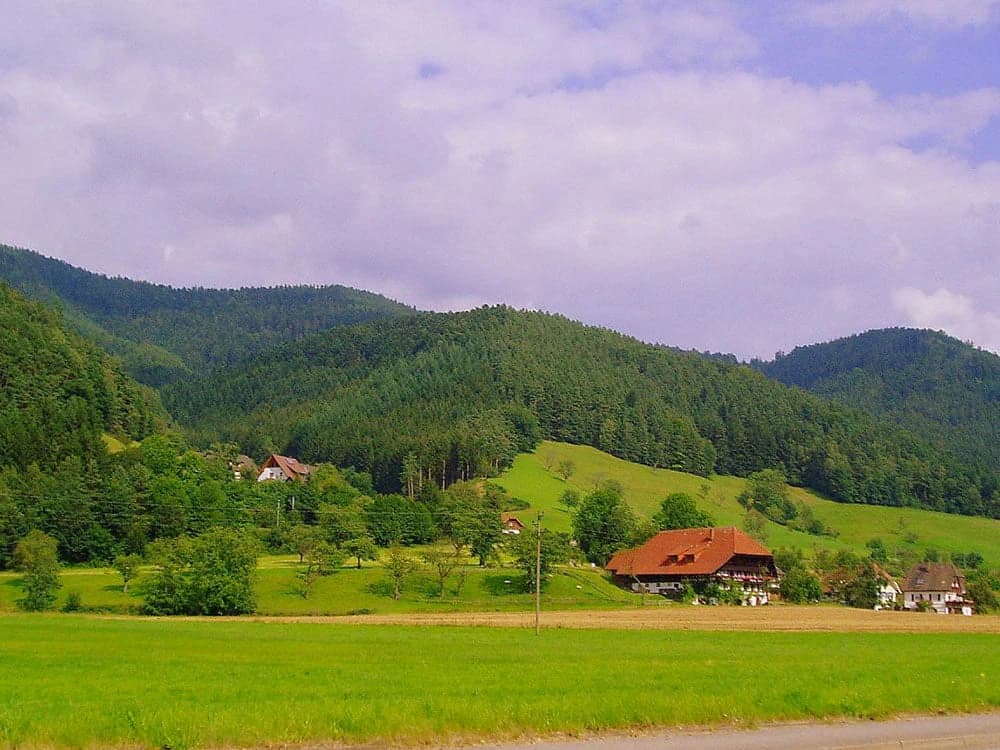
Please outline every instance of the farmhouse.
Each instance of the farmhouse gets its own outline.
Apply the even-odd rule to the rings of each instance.
[[[771,552],[735,527],[673,530],[660,532],[641,547],[616,553],[606,566],[618,584],[634,590],[679,596],[686,584],[698,585],[715,583],[726,589],[738,588],[750,604],[767,603],[769,584],[779,576]]]
[[[290,481],[294,480],[302,482],[306,481],[313,471],[313,467],[299,462],[296,458],[272,454],[262,465],[257,478],[258,482],[271,480]]]
[[[934,563],[924,562],[916,565],[910,569],[903,584],[904,605],[905,609],[917,609],[928,607],[941,614],[956,613],[972,615],[972,603],[966,600],[965,578],[959,569],[951,563]]]
[[[526,527],[524,523],[519,520],[515,515],[504,513],[501,518],[503,528],[502,530],[504,534],[519,535]]]

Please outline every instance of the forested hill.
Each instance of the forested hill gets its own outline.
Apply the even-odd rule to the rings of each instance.
[[[104,453],[102,433],[108,433],[127,440],[142,438],[151,432],[158,422],[165,422],[166,416],[153,391],[138,384],[122,372],[120,364],[95,346],[65,329],[58,313],[38,303],[26,299],[0,282],[0,402],[0,468],[11,466],[23,468],[33,463],[50,470],[66,457],[76,456],[84,461]]]
[[[753,366],[780,382],[805,388],[817,394],[888,419],[928,439],[941,449],[953,452],[966,461],[983,463],[1000,472],[1000,357],[961,342],[940,332],[902,328],[872,331],[822,344],[800,347],[772,362],[753,362]]]
[[[251,353],[331,327],[413,312],[410,308],[378,295],[341,286],[292,286],[228,290],[206,289],[185,289],[98,275],[24,249],[0,245],[0,279],[32,298],[62,306],[68,324],[124,361],[129,372],[142,382],[156,386],[240,360]]]
[[[875,418],[770,380],[749,368],[647,345],[608,330],[589,328],[557,316],[515,311],[501,307],[454,314],[424,314],[335,329],[262,354],[203,379],[171,385],[161,392],[172,414],[204,442],[226,438],[257,454],[269,449],[286,449],[309,461],[325,461],[370,471],[382,489],[394,489],[406,475],[443,482],[500,467],[540,437],[594,446],[628,460],[703,474],[713,472],[742,475],[767,467],[781,467],[793,483],[811,486],[843,501],[893,505],[911,504],[955,512],[1000,516],[997,472],[970,469],[911,434],[879,424]]]

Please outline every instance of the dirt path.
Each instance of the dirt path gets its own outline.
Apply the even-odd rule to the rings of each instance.
[[[527,744],[479,745],[480,750],[839,750],[928,750],[940,748],[959,748],[985,750],[997,750],[1000,746],[1000,712],[975,715],[916,717],[888,721],[840,722],[776,725],[754,730],[730,730],[662,733],[638,737],[608,736],[582,740],[548,741]]]
[[[622,610],[542,612],[541,623],[544,628],[585,628],[673,630],[774,631],[801,632],[889,632],[900,633],[959,632],[1000,634],[1000,616],[950,616],[922,613],[860,610],[843,607],[774,606],[754,608],[677,606]],[[529,612],[470,612],[460,613],[369,615],[327,617],[269,617],[261,616],[239,619],[262,621],[357,624],[387,624],[508,627],[533,627],[534,615]]]

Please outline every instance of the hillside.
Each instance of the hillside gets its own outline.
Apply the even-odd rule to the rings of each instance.
[[[65,458],[75,456],[85,460],[104,453],[104,432],[121,438],[138,439],[150,433],[158,420],[165,421],[165,415],[154,393],[136,383],[123,372],[119,363],[82,338],[66,330],[58,313],[38,303],[27,300],[4,284],[0,285],[0,374],[0,467],[13,466],[23,468],[34,462],[44,468],[52,468]]]
[[[752,365],[765,374],[783,383],[804,388],[819,395],[884,418],[928,439],[939,449],[952,452],[966,461],[983,463],[995,470],[1000,470],[1000,356],[973,347],[939,332],[900,328],[873,331],[825,343],[799,347],[771,362],[754,361]]]
[[[62,307],[66,319],[77,331],[125,361],[128,371],[142,382],[156,386],[238,360],[254,352],[331,327],[413,312],[410,308],[378,295],[341,286],[292,286],[225,290],[196,288],[183,289],[120,278],[108,278],[23,249],[0,245],[0,279],[31,298]]]
[[[170,412],[204,442],[227,438],[258,454],[273,448],[286,449],[305,459],[370,470],[381,490],[397,489],[403,475],[436,483],[497,471],[541,438],[594,446],[630,461],[708,476],[711,472],[744,476],[765,467],[783,468],[791,483],[811,487],[839,500],[885,505],[914,505],[952,512],[1000,516],[997,473],[972,469],[942,455],[913,434],[877,424],[874,418],[768,379],[749,368],[654,347],[607,330],[590,328],[561,317],[497,307],[453,314],[424,314],[335,329],[258,355],[206,378],[173,385],[162,392]]]
[[[624,498],[641,517],[650,518],[667,495],[681,491],[695,499],[699,509],[710,514],[718,525],[741,525],[745,511],[736,499],[745,486],[745,479],[716,475],[709,478],[627,462],[590,447],[544,441],[533,453],[518,455],[511,468],[492,481],[504,488],[507,492],[530,503],[530,507],[516,513],[524,521],[530,521],[541,510],[545,527],[561,531],[571,530],[571,512],[558,501],[568,488],[585,495],[597,484],[610,479],[622,484]],[[804,503],[835,535],[812,535],[767,521],[767,544],[773,548],[799,548],[811,556],[818,550],[848,550],[867,557],[866,542],[879,537],[898,564],[931,549],[946,553],[979,552],[991,567],[1000,564],[1000,520],[965,517],[913,508],[891,508],[833,502],[806,489],[791,487],[788,494],[794,503]],[[565,480],[552,468],[564,461],[572,461],[575,471]]]

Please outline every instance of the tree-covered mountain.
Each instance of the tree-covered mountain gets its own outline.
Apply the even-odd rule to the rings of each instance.
[[[824,397],[887,419],[929,440],[940,450],[952,452],[966,462],[982,462],[995,471],[1000,471],[1000,357],[938,332],[905,328],[892,328],[871,331],[825,343],[799,347],[771,362],[752,362],[754,367],[780,382],[804,388]]]
[[[161,392],[174,417],[191,427],[202,442],[228,438],[257,454],[275,448],[292,450],[305,460],[322,460],[371,472],[381,489],[399,488],[401,477],[445,483],[501,466],[540,437],[594,446],[628,460],[703,474],[712,472],[743,475],[768,467],[781,468],[793,483],[813,487],[841,501],[919,506],[955,512],[1000,516],[1000,494],[997,471],[972,467],[938,451],[916,435],[878,422],[874,417],[777,383],[749,368],[650,346],[608,330],[587,327],[560,317],[499,307],[454,314],[424,314],[335,329],[259,354],[207,377],[169,386]]]
[[[62,308],[68,324],[124,361],[129,372],[142,382],[156,386],[240,360],[254,352],[334,326],[411,313],[412,309],[378,295],[341,286],[288,286],[268,288],[216,289],[181,289],[92,273],[27,250],[0,245],[0,279],[30,297]]]
[[[139,385],[123,372],[120,363],[81,337],[66,330],[58,312],[23,297],[0,282],[0,398],[0,468],[8,466],[23,467],[34,464],[48,470],[71,455],[85,461],[104,453],[102,434],[108,433],[127,440],[143,438],[167,418],[152,389]]]

